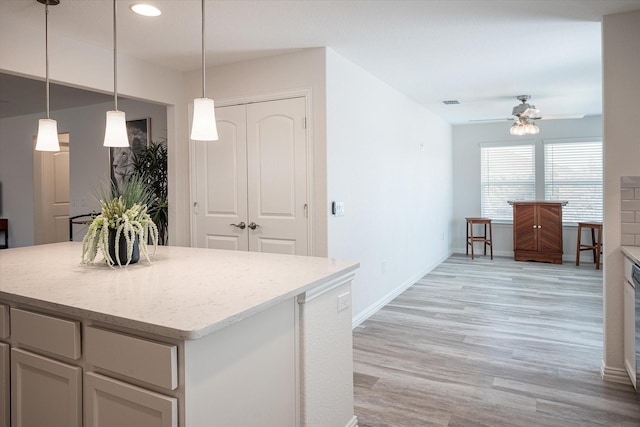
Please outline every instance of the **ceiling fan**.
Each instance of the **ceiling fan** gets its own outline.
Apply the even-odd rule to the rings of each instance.
[[[535,121],[540,120],[567,119],[574,119],[583,118],[585,114],[559,115],[554,115],[540,116],[540,110],[532,104],[526,102],[532,97],[529,95],[520,95],[516,98],[522,103],[513,107],[512,112],[512,117],[496,119],[472,120],[470,122],[496,121],[505,120],[512,120],[513,124],[510,129],[511,135],[517,135],[538,134],[540,131]]]
[[[532,97],[529,95],[520,95],[516,98],[522,103],[513,107],[511,117],[503,118],[491,119],[469,120],[472,122],[494,121],[511,120],[517,121],[520,120],[524,120],[528,121],[535,120],[572,119],[584,118],[584,114],[558,115],[548,115],[540,116],[540,110],[535,107],[535,105],[529,104],[526,102]]]

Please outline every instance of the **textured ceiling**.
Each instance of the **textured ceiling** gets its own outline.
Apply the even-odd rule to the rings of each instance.
[[[602,114],[600,21],[603,15],[640,9],[640,0],[483,0],[407,1],[339,0],[333,1],[207,0],[207,64],[211,66],[312,47],[328,46],[453,124],[509,116],[518,94],[531,94],[533,103],[546,115],[583,113]],[[200,67],[200,0],[148,0],[164,12],[159,18],[142,18],[128,10],[132,0],[118,0],[118,36],[120,53],[177,70],[194,70]],[[50,32],[110,49],[112,41],[111,0],[61,0],[61,4],[50,9]],[[43,33],[43,7],[35,0],[0,0],[0,19],[15,19]],[[462,104],[445,106],[442,100],[457,99]]]

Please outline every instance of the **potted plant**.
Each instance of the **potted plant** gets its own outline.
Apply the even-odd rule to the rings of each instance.
[[[146,147],[134,155],[133,162],[135,172],[142,180],[146,186],[152,197],[148,204],[148,212],[158,229],[158,243],[165,246],[168,242],[168,197],[167,185],[168,181],[167,170],[167,161],[168,159],[167,146],[161,141],[152,142]]]
[[[120,265],[125,266],[138,261],[140,253],[150,262],[147,243],[149,240],[156,249],[158,241],[158,229],[148,213],[148,203],[152,198],[140,176],[134,175],[118,184],[112,182],[106,189],[104,185],[97,198],[101,207],[101,211],[90,224],[83,240],[82,251],[82,264],[92,263],[95,259],[99,249],[109,266]]]

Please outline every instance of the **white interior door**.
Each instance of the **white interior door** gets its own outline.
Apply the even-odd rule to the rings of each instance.
[[[193,209],[194,243],[196,247],[237,250],[248,250],[247,228],[240,225],[247,222],[247,180],[246,147],[246,109],[244,105],[215,108],[219,140],[214,142],[208,141],[194,141],[194,159],[196,172],[195,189],[196,198]]]
[[[307,193],[305,110],[305,98],[293,98],[282,100],[247,105],[248,184],[249,250],[261,252],[307,255]],[[253,230],[251,224],[258,224]]]
[[[305,97],[216,108],[219,140],[215,142],[194,142],[192,157],[193,176],[192,189],[194,199],[192,221],[192,245],[199,247],[308,255],[307,189],[305,112],[306,108]]]
[[[69,240],[69,141],[68,134],[60,134],[60,152],[36,152],[34,159],[36,163],[34,172],[36,176],[34,192],[36,199],[34,217],[34,239],[36,244],[63,242]]]

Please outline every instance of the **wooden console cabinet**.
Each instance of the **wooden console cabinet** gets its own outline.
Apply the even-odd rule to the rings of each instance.
[[[533,261],[550,262],[556,264],[562,264],[563,247],[562,224],[562,207],[567,202],[513,202],[513,225],[514,247],[514,260],[519,261]]]

